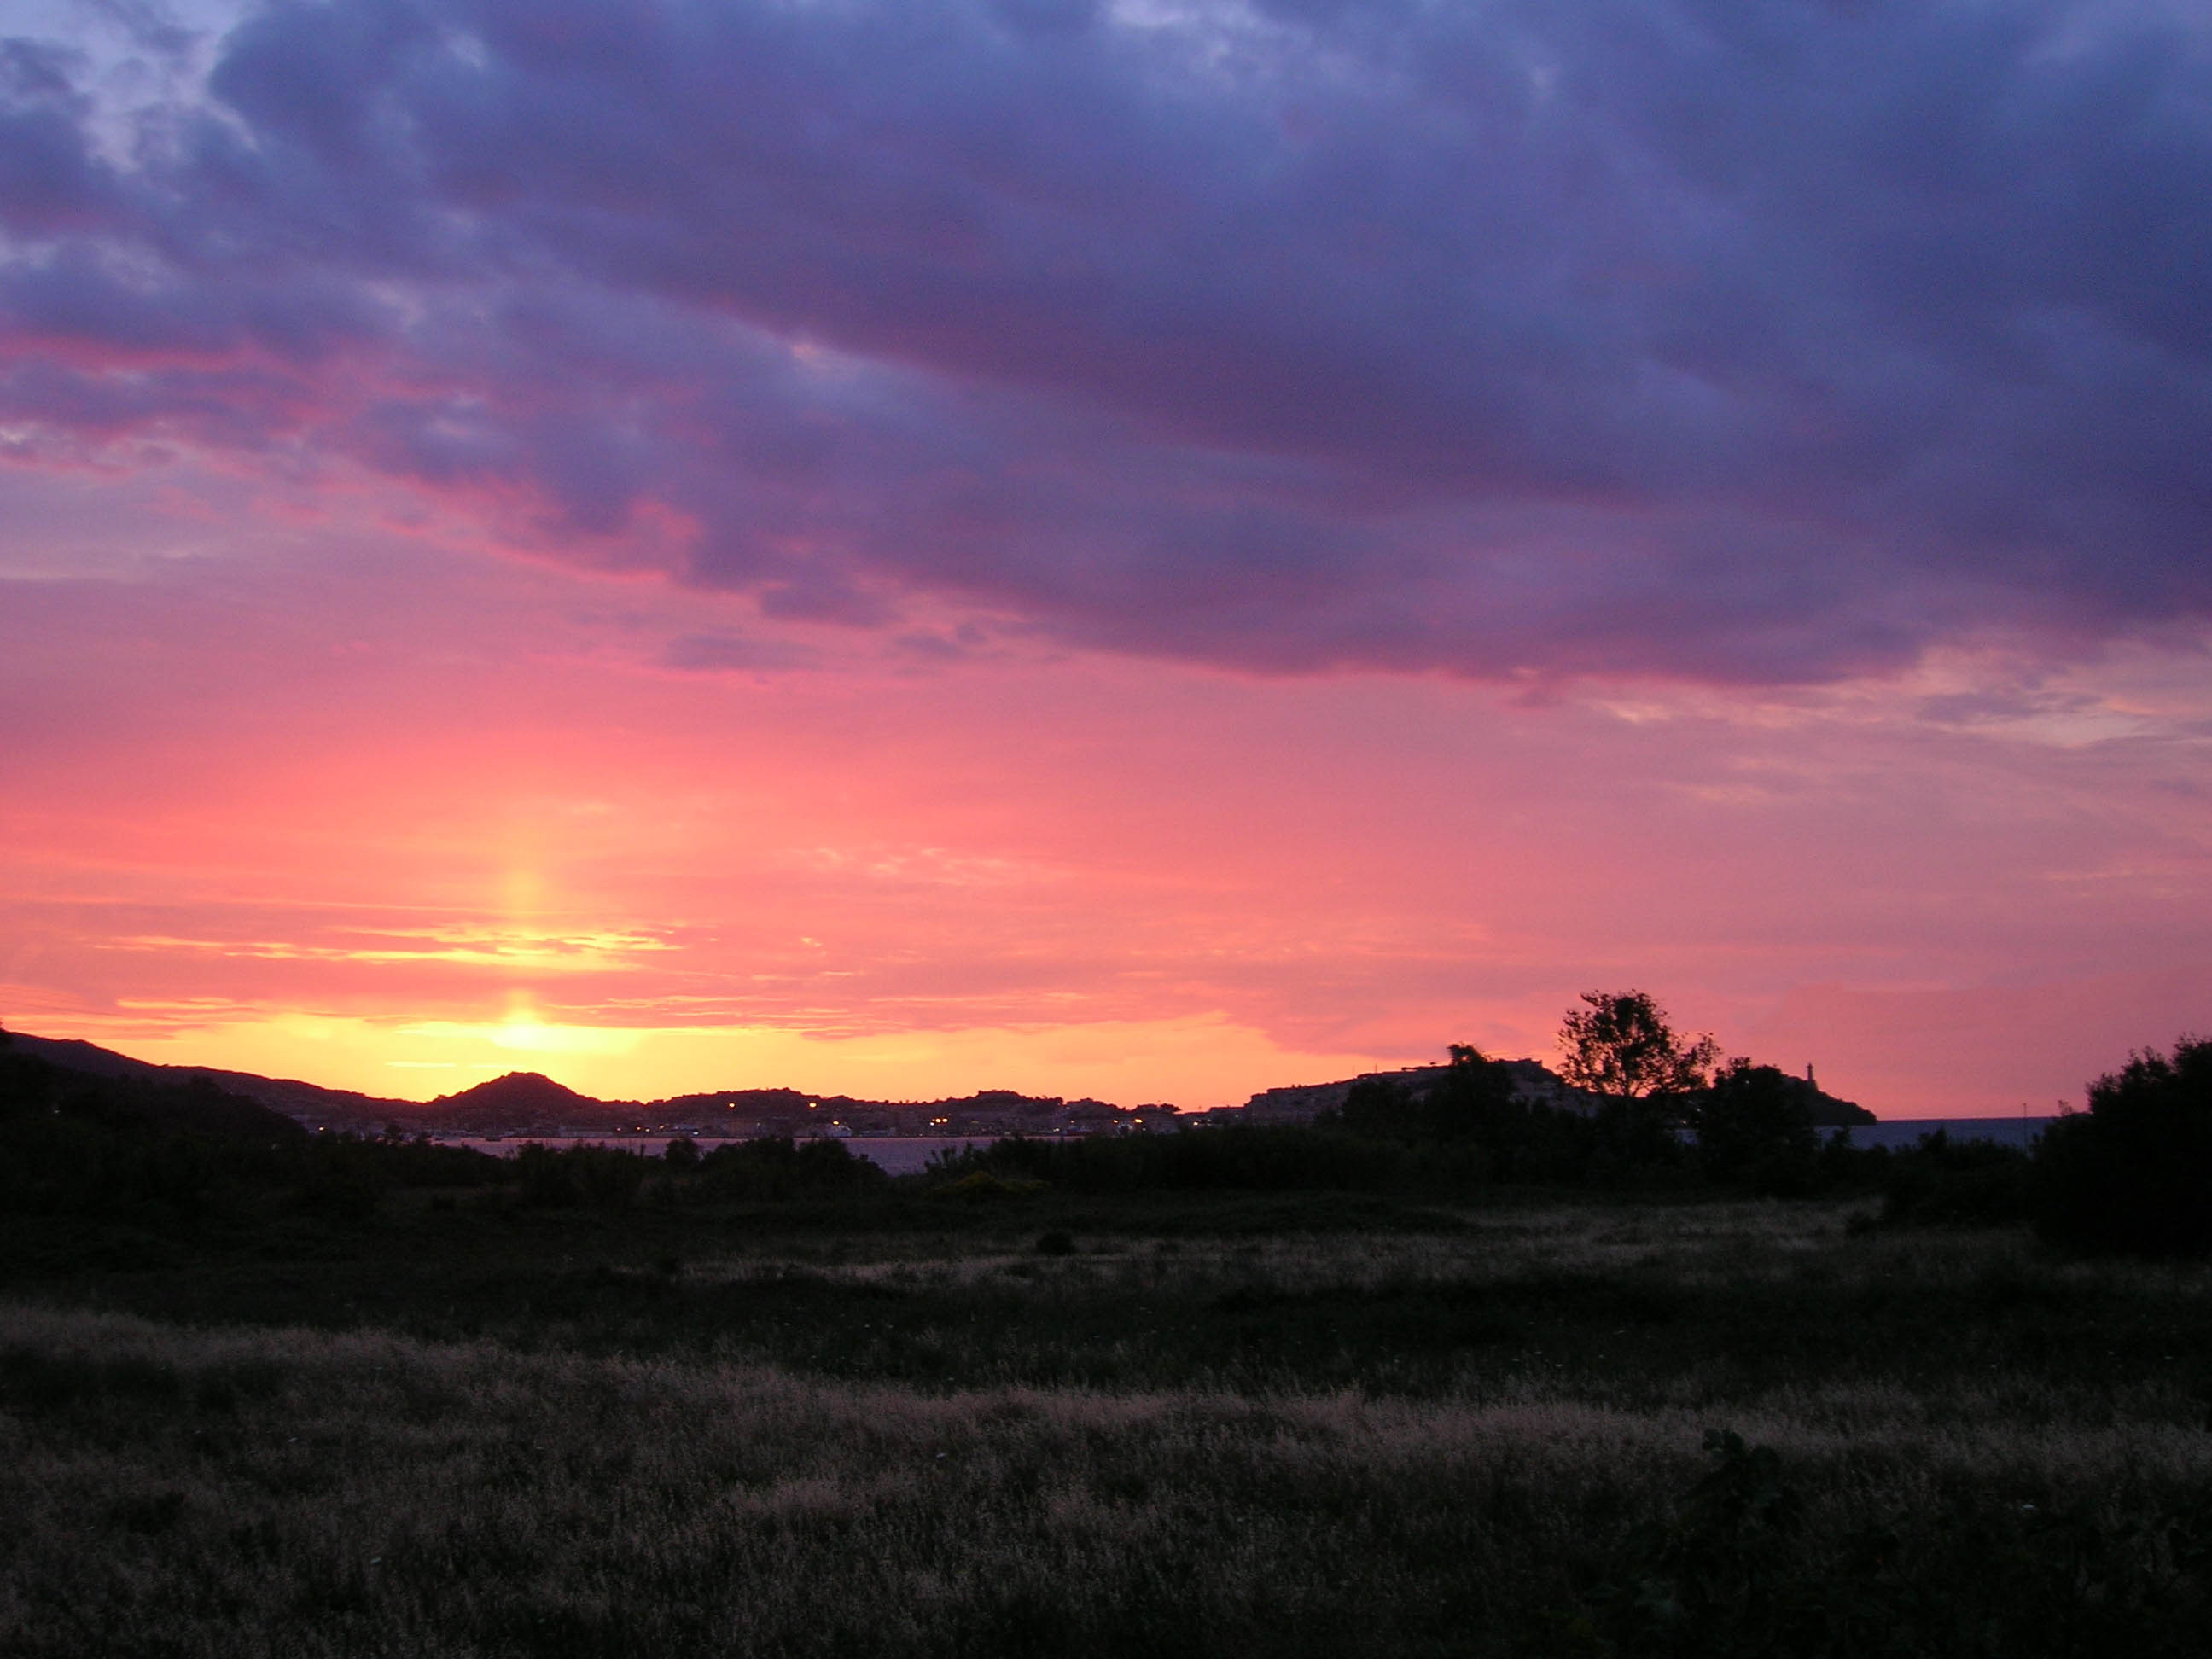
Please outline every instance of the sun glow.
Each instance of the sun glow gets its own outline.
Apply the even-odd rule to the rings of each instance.
[[[543,1019],[529,996],[518,993],[509,999],[507,1018],[495,1024],[445,1022],[424,1022],[400,1027],[398,1036],[473,1046],[487,1043],[498,1049],[541,1056],[600,1056],[624,1054],[635,1051],[645,1033],[641,1029],[560,1024]]]
[[[528,1020],[513,1020],[485,1033],[486,1039],[501,1048],[545,1054],[612,1054],[629,1052],[637,1046],[639,1033],[620,1029],[552,1025]]]

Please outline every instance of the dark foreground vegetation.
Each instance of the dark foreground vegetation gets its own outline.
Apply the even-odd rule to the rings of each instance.
[[[2108,1078],[2031,1158],[1938,1142],[1890,1157],[1812,1137],[1748,1066],[1688,1146],[1642,1103],[1570,1123],[1503,1099],[1474,1058],[1441,1099],[1359,1095],[1325,1128],[994,1146],[895,1182],[833,1143],[753,1142],[648,1160],[609,1148],[494,1159],[406,1139],[319,1140],[204,1092],[173,1101],[0,1056],[0,1650],[13,1655],[2014,1655],[2203,1654],[2212,1624],[2212,1271],[2185,1222],[2188,1157],[2212,1109],[2203,1044]]]

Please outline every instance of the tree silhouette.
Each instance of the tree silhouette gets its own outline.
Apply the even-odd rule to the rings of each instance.
[[[1560,1076],[1577,1087],[1625,1101],[1684,1094],[1704,1088],[1719,1049],[1711,1035],[1687,1039],[1678,1036],[1651,996],[1644,991],[1592,992],[1582,994],[1583,1008],[1567,1011],[1557,1042],[1563,1056]]]

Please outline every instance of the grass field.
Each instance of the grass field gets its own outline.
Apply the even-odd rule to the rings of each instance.
[[[1875,1229],[1849,1204],[1508,1200],[1462,1207],[1362,1198],[1026,1200],[969,1209],[918,1198],[710,1212],[544,1212],[416,1194],[366,1228],[270,1224],[190,1239],[24,1225],[0,1239],[0,1634],[9,1654],[836,1654],[2202,1653],[2212,1466],[2212,1276],[2203,1268],[2055,1259],[2015,1232]]]

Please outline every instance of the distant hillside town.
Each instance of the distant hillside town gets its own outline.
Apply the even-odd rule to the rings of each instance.
[[[1446,1065],[1407,1066],[1338,1080],[1261,1090],[1243,1104],[1189,1113],[1166,1103],[1121,1107],[1091,1098],[1068,1099],[992,1089],[960,1097],[915,1102],[879,1101],[775,1088],[706,1091],[651,1102],[606,1101],[583,1095],[537,1073],[514,1073],[427,1103],[391,1099],[222,1069],[155,1066],[80,1041],[41,1038],[15,1033],[16,1048],[77,1071],[112,1077],[179,1081],[200,1078],[292,1117],[312,1130],[376,1134],[395,1126],[404,1133],[520,1139],[662,1135],[698,1139],[1061,1136],[1152,1133],[1195,1123],[1303,1126],[1342,1107],[1355,1086],[1387,1083],[1419,1099],[1451,1069]],[[1570,1085],[1538,1060],[1504,1060],[1519,1100],[1588,1114],[1602,1097]],[[1875,1122],[1873,1113],[1819,1091],[1808,1069],[1800,1085],[1816,1127]]]

